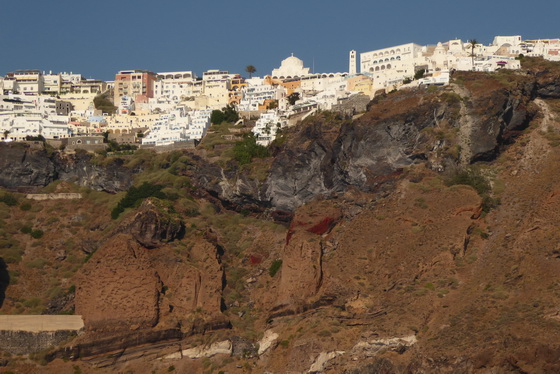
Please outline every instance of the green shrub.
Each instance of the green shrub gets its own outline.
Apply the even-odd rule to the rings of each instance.
[[[35,239],[41,239],[39,238],[43,237],[44,233],[43,231],[39,229],[36,229],[30,232],[31,236]]]
[[[482,196],[489,193],[491,189],[490,185],[486,178],[480,174],[479,170],[472,168],[461,170],[456,173],[448,178],[445,182],[446,186],[459,185],[468,185],[475,189],[478,193]]]
[[[241,165],[247,164],[251,162],[253,158],[262,158],[269,157],[270,155],[267,148],[263,146],[256,143],[256,137],[252,134],[245,134],[243,140],[238,142],[234,146],[233,151],[235,160]]]
[[[31,234],[32,232],[32,227],[30,226],[24,225],[26,226],[23,226],[20,230],[21,233],[27,234]]]
[[[153,184],[148,182],[144,182],[141,186],[137,187],[131,187],[127,192],[125,196],[117,205],[111,212],[111,217],[115,219],[127,208],[133,207],[136,203],[148,197],[154,197],[162,199],[166,199],[168,197],[161,191],[164,186],[160,185]]]
[[[102,110],[102,112],[110,114],[114,114],[116,112],[117,108],[117,107],[113,105],[112,101],[111,101],[108,93],[104,93],[95,97],[93,101],[96,109]]]
[[[282,260],[280,259],[278,259],[273,261],[269,269],[269,275],[273,278],[280,269],[282,265]]]
[[[17,205],[17,199],[11,194],[7,193],[0,197],[0,202],[2,202],[8,206],[13,206]]]
[[[492,196],[491,186],[488,180],[481,174],[479,170],[471,167],[467,169],[459,171],[447,179],[445,182],[447,186],[460,184],[461,185],[468,185],[475,189],[482,199],[482,208],[483,212],[487,213],[501,204],[500,199]]]
[[[20,209],[23,211],[27,211],[31,210],[32,207],[30,203],[26,202],[20,205]]]

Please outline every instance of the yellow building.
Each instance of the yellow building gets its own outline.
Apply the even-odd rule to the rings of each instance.
[[[373,92],[372,93],[373,82],[372,78],[364,75],[357,75],[347,79],[347,91],[362,93],[371,97]]]

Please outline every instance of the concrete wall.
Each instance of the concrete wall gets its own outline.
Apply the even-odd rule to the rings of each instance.
[[[26,354],[38,352],[58,345],[73,337],[77,336],[83,330],[84,324],[81,316],[77,315],[0,315],[0,350],[6,351],[15,354]]]
[[[179,149],[191,149],[195,148],[195,144],[196,145],[194,141],[185,141],[183,142],[176,142],[172,144],[163,146],[147,145],[141,145],[140,149],[150,149],[155,151],[159,153],[171,151]]]
[[[27,193],[26,198],[32,200],[48,200],[69,199],[81,199],[83,194],[79,193],[51,193],[49,194],[28,194]]]

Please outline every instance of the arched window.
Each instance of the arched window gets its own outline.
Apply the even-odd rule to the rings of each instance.
[[[391,64],[388,64],[387,67],[387,69],[390,69],[391,68]]]
[[[385,69],[385,65],[382,65],[381,68],[381,70],[384,70]]]

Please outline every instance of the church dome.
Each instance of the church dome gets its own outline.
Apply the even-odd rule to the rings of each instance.
[[[292,55],[283,60],[279,69],[273,69],[272,76],[281,77],[299,77],[309,75],[309,68],[304,68],[304,62],[300,59],[296,57],[292,53]]]
[[[294,68],[299,69],[303,68],[304,64],[302,60],[296,57],[292,54],[293,55],[289,57],[283,60],[281,64],[281,67],[288,68]]]

